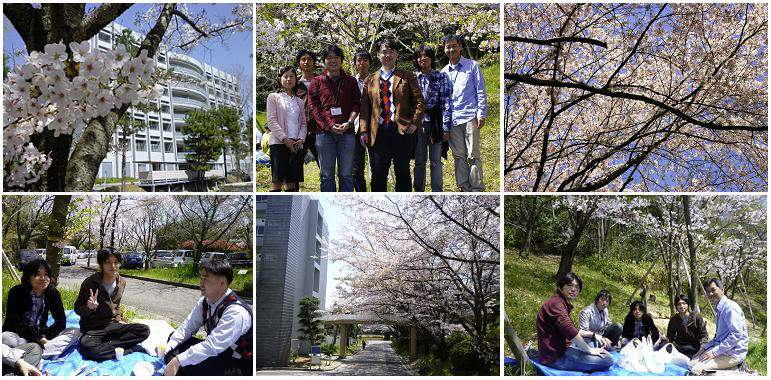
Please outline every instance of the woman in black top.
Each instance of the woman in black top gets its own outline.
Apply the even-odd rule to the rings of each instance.
[[[706,329],[706,325],[702,317],[697,313],[691,313],[689,310],[689,299],[683,295],[678,295],[675,299],[675,303],[677,314],[673,315],[669,322],[666,335],[669,341],[674,345],[677,350],[690,358],[699,351],[702,345],[708,341],[708,334]]]
[[[630,306],[630,312],[626,315],[623,327],[622,337],[626,339],[623,343],[624,344],[636,338],[640,339],[645,336],[650,336],[652,343],[656,344],[659,339],[659,333],[658,329],[655,325],[653,319],[641,301],[634,301]]]
[[[12,348],[27,343],[37,343],[44,349],[43,357],[48,358],[57,356],[65,351],[79,334],[79,329],[66,329],[66,317],[60,294],[56,288],[50,286],[50,267],[45,260],[39,259],[27,264],[23,271],[20,284],[11,288],[8,294],[7,310],[2,328],[2,342]],[[47,323],[49,312],[53,317],[54,323],[48,327]]]

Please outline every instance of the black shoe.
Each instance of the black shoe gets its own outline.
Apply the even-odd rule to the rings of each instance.
[[[137,344],[124,350],[124,355],[127,355],[134,352],[147,353],[145,350],[141,345]]]

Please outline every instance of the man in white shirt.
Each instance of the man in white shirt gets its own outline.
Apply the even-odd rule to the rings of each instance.
[[[165,355],[166,368],[164,374],[168,376],[181,375],[190,375],[207,376],[226,375],[233,376],[252,376],[252,349],[253,345],[252,330],[252,312],[250,307],[228,287],[233,278],[232,268],[228,262],[223,260],[213,260],[200,263],[200,286],[202,297],[185,320],[170,337]],[[208,335],[204,341],[193,336],[202,326]]]
[[[25,343],[14,348],[2,343],[2,370],[3,376],[14,374],[25,376],[42,376],[41,372],[36,367],[40,362],[42,355],[42,348],[36,343]]]

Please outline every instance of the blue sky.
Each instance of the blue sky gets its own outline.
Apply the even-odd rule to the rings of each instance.
[[[205,46],[197,46],[190,52],[185,53],[202,62],[218,68],[226,72],[234,73],[236,65],[240,66],[243,73],[242,86],[247,89],[251,89],[253,80],[253,41],[252,30],[234,33],[225,38],[224,43],[219,39],[215,38],[204,42]],[[25,50],[23,41],[7,19],[5,19],[3,34],[3,51],[9,55],[9,65],[13,64],[14,60],[13,55],[16,50]],[[115,22],[131,29],[143,33],[150,28],[146,25],[136,25],[134,21],[137,14],[141,14],[155,4],[135,4],[120,16]],[[189,4],[189,10],[194,13],[205,9],[211,21],[216,22],[223,17],[229,17],[233,4]],[[249,96],[249,105],[253,109],[253,97]],[[18,64],[24,61],[17,56],[14,61]],[[96,5],[88,4],[87,9],[93,9]]]

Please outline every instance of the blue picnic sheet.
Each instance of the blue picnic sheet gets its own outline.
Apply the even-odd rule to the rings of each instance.
[[[687,369],[671,364],[666,364],[664,373],[660,374],[645,372],[639,372],[629,371],[619,366],[618,363],[620,355],[618,352],[610,352],[614,358],[614,363],[611,367],[604,371],[597,371],[590,373],[575,371],[558,370],[541,364],[537,359],[532,360],[533,365],[545,376],[683,376]],[[506,358],[505,365],[513,365],[517,362],[512,358]]]
[[[140,362],[145,361],[152,363],[156,371],[153,376],[162,376],[165,365],[160,358],[143,353],[136,352],[126,355],[119,361],[114,359],[101,362],[101,363],[83,358],[78,350],[80,343],[75,343],[62,355],[54,359],[44,359],[42,362],[42,371],[51,375],[58,376],[72,376],[89,372],[86,376],[131,376],[134,365]],[[67,324],[66,328],[79,328],[80,317],[72,310],[66,310]],[[49,316],[48,325],[53,324],[53,318]],[[86,365],[81,371],[77,370]],[[96,368],[93,372],[89,371]]]

